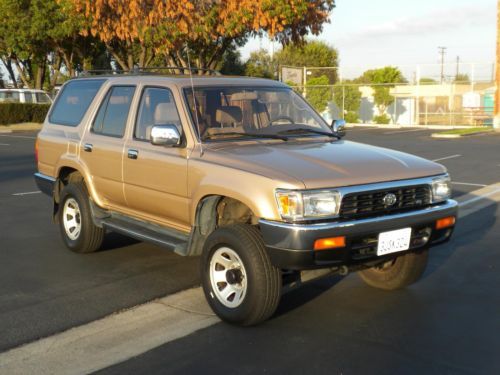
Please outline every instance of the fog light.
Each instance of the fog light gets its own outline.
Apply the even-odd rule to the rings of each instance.
[[[344,235],[339,237],[325,238],[316,240],[314,244],[314,250],[323,250],[337,248],[341,247],[345,247],[345,239]]]
[[[450,216],[450,217],[443,218],[436,221],[436,223],[435,227],[437,230],[446,228],[450,227],[454,225],[456,221],[456,219],[454,216]]]

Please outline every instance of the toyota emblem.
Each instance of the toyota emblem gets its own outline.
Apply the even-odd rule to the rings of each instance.
[[[392,206],[397,202],[397,198],[395,194],[391,193],[388,194],[383,197],[383,202],[385,206]]]

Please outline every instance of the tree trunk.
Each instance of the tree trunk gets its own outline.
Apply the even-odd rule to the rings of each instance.
[[[12,55],[11,58],[14,62],[14,64],[18,72],[20,78],[25,88],[31,88],[31,84],[30,84],[25,72],[20,63],[17,57],[18,56]]]
[[[60,54],[58,53],[56,53],[55,60],[53,67],[53,74],[50,80],[50,87],[53,88],[54,88],[57,83],[60,73],[60,69],[62,65],[62,59]]]
[[[13,83],[14,88],[18,88],[17,80],[16,79],[13,68],[12,67],[12,62],[10,56],[1,56],[0,58],[5,67],[8,72],[10,79]]]

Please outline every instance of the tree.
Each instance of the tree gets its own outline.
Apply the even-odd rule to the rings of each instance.
[[[329,86],[329,78],[325,75],[318,77],[314,77],[308,80],[306,85],[307,91],[307,101],[320,113],[324,111],[328,103],[331,98],[331,91]]]
[[[271,58],[271,57],[267,51],[263,49],[252,52],[250,56],[245,65],[245,75],[253,77],[270,78],[274,78],[277,70],[277,65],[275,60]]]
[[[2,73],[0,70],[0,88],[4,88],[5,87]]]
[[[284,46],[282,50],[276,53],[275,60],[280,65],[285,65],[301,67],[332,67],[336,68],[338,65],[338,53],[336,49],[321,41],[310,41],[305,43],[296,45],[292,44]],[[310,78],[325,76],[328,78],[328,84],[333,84],[337,82],[338,76],[337,69],[313,69],[312,68]]]
[[[422,84],[436,84],[438,83],[435,79],[426,77],[422,77],[424,78],[420,78],[419,83]]]
[[[386,67],[365,71],[364,74],[355,81],[359,83],[371,84],[372,88],[374,91],[374,100],[380,116],[384,116],[387,108],[394,102],[394,97],[390,93],[390,88],[395,86],[396,83],[405,83],[407,82],[400,70],[397,67],[387,66]]]
[[[200,68],[214,68],[219,64],[227,49],[235,43],[242,43],[250,36],[266,33],[272,38],[284,44],[301,42],[306,34],[318,34],[321,30],[335,4],[333,0],[240,0],[132,0],[128,1],[108,0],[70,0],[76,7],[77,12],[81,12],[88,20],[88,25],[83,31],[84,35],[92,34],[100,39],[123,69],[130,70],[137,66],[146,67],[153,61],[155,53],[163,56],[168,65],[187,67],[188,63],[187,54],[189,53],[192,64]]]
[[[348,122],[357,122],[358,112],[360,108],[361,104],[361,100],[362,94],[359,89],[358,85],[354,84],[350,81],[345,81],[340,84],[336,84],[333,89],[334,95],[333,99],[335,103],[340,110],[344,112],[344,116]]]
[[[454,83],[468,84],[470,83],[470,79],[468,75],[466,74],[460,74],[460,73],[455,76]]]

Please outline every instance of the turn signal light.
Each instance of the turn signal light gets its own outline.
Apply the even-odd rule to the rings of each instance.
[[[450,227],[454,225],[456,221],[456,219],[454,216],[450,216],[450,217],[443,218],[436,221],[436,223],[435,227],[437,230],[446,228]]]
[[[336,248],[345,247],[345,239],[344,235],[339,237],[325,238],[316,240],[314,244],[314,250],[323,250]]]

